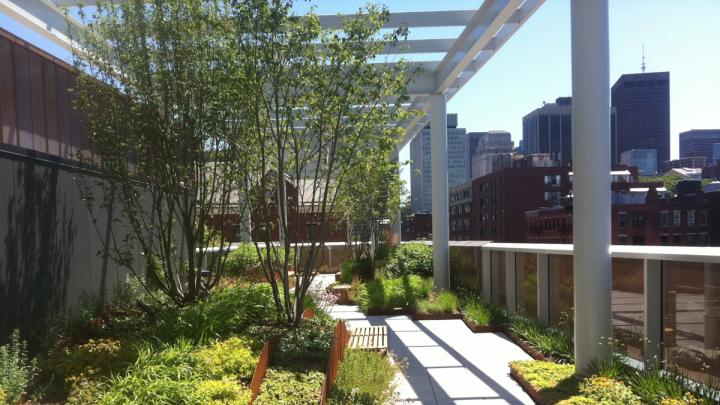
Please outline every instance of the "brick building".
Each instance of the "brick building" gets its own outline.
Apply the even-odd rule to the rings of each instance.
[[[720,242],[717,237],[713,240],[714,231],[720,224],[714,216],[720,205],[720,192],[713,195],[701,193],[698,182],[686,182],[685,187],[679,187],[679,194],[676,198],[664,191],[660,184],[655,183],[641,184],[627,184],[627,187],[614,190],[612,196],[612,244],[695,246],[715,245]],[[572,199],[566,199],[561,206],[528,211],[525,215],[526,241],[532,243],[572,243]]]
[[[401,237],[403,241],[421,240],[430,239],[432,235],[432,215],[428,213],[414,213],[402,219]]]
[[[524,223],[524,212],[559,202],[560,198],[567,195],[570,190],[569,170],[565,167],[517,167],[505,169],[474,179],[470,182],[452,189],[450,196],[450,240],[491,240],[503,242],[521,242],[525,240]]]

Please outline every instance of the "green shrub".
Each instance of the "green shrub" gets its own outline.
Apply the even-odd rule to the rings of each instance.
[[[202,373],[215,378],[221,379],[227,377],[231,377],[236,380],[249,381],[252,377],[258,358],[253,351],[254,342],[240,337],[232,337],[224,341],[217,341],[210,346],[200,350],[193,355]]]
[[[507,322],[507,316],[504,311],[474,294],[464,292],[460,292],[460,307],[464,317],[479,325],[500,325]]]
[[[415,311],[422,313],[432,313],[436,314],[445,313],[456,313],[458,310],[459,304],[457,296],[452,291],[442,291],[437,295],[431,294],[428,298],[417,301]]]
[[[559,362],[570,363],[574,362],[574,345],[572,335],[566,330],[543,325],[536,321],[517,315],[515,315],[510,318],[508,326],[511,331],[520,337],[545,356],[549,357]]]
[[[386,267],[387,277],[399,277],[407,275],[417,275],[423,277],[433,277],[433,266],[432,247],[422,243],[413,242],[402,244],[396,249],[390,258]]]
[[[3,404],[7,402],[6,399],[7,398],[3,389],[0,388],[0,404]]]
[[[340,282],[344,284],[348,284],[352,282],[353,274],[354,261],[350,260],[346,260],[348,261],[343,262],[340,268]]]
[[[206,342],[213,339],[226,338],[235,333],[240,333],[248,326],[254,324],[263,324],[277,317],[270,287],[267,283],[254,285],[213,290],[208,297],[189,306],[168,310],[159,316],[158,322],[153,331],[156,337],[165,342],[170,342],[182,338],[189,339],[195,342]]]
[[[19,331],[15,330],[11,335],[9,343],[0,347],[0,388],[7,403],[13,403],[21,400],[33,378],[35,377],[37,369],[35,360],[31,360],[28,355],[27,343],[20,339]]]
[[[343,405],[365,404],[370,405],[386,403],[394,390],[392,385],[397,369],[388,359],[379,353],[360,350],[348,350],[340,364],[336,381],[331,393],[330,404]]]
[[[314,405],[319,403],[321,399],[321,392],[325,377],[323,373],[318,371],[300,372],[295,372],[279,369],[271,369],[267,369],[267,373],[261,386],[259,394],[254,404],[259,405],[279,405],[284,404],[291,405],[312,404]]]
[[[384,261],[390,258],[390,257],[393,252],[393,246],[387,243],[379,243],[376,247],[374,260],[379,261]]]
[[[433,282],[432,278],[424,278],[412,275],[399,278],[387,279],[377,279],[369,281],[361,286],[358,292],[357,300],[360,307],[363,311],[374,310],[391,310],[398,307],[407,308],[414,308],[416,300],[426,298],[433,288]]]
[[[137,348],[131,342],[112,339],[91,339],[85,343],[69,347],[55,347],[48,356],[48,364],[46,368],[51,368],[54,374],[63,380],[76,376],[83,375],[87,378],[97,378],[103,376],[107,376],[125,369],[135,361]]]
[[[259,264],[259,257],[255,245],[251,243],[241,243],[238,247],[230,252],[227,256],[223,266],[223,271],[225,275],[239,276],[248,269]]]

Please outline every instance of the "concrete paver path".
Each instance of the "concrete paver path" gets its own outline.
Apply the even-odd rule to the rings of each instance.
[[[403,375],[398,377],[397,393],[401,404],[472,404],[476,403],[491,404],[533,404],[532,400],[509,375],[508,363],[513,360],[530,359],[528,355],[504,335],[491,333],[474,334],[459,320],[425,321],[413,321],[409,316],[366,316],[355,306],[335,305],[330,313],[334,318],[347,320],[350,327],[376,326],[387,325],[389,350],[406,363],[407,367]]]

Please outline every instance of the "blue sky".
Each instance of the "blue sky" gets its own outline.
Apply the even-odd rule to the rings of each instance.
[[[678,157],[677,137],[679,132],[694,128],[720,128],[720,23],[720,0],[610,0],[610,77],[611,85],[622,73],[640,72],[641,50],[644,43],[648,71],[670,71],[671,93],[671,156]],[[510,131],[516,143],[521,137],[521,120],[524,115],[548,101],[571,94],[570,51],[570,0],[547,0],[540,8],[466,86],[448,103],[448,112],[458,113],[459,125],[471,131],[502,129]],[[321,14],[353,11],[366,2],[361,1],[316,0],[312,2]],[[0,14],[0,26],[61,57],[64,54]],[[388,0],[384,2],[394,11],[434,10],[438,8],[438,0]],[[457,29],[423,29],[410,33],[413,38],[433,36],[442,37],[456,35]],[[477,7],[483,2],[476,0],[443,0],[442,9],[468,9]],[[405,149],[400,155],[404,160],[410,157]],[[309,6],[299,2],[298,10],[302,11]],[[404,170],[403,177],[409,180],[409,170]]]

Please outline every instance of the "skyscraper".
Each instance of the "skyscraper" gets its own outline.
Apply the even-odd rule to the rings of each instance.
[[[572,135],[571,131],[572,99],[568,97],[561,97],[556,99],[556,103],[547,103],[523,117],[523,154],[550,154],[564,166],[570,163],[572,159]]]
[[[706,157],[708,162],[714,165],[713,149],[713,145],[720,142],[720,129],[710,129],[698,130],[694,129],[680,133],[679,137],[680,149],[680,158],[693,157]]]
[[[670,160],[670,129],[669,114],[670,110],[669,95],[669,72],[657,72],[653,73],[624,74],[616,81],[611,90],[612,119],[611,128],[611,156],[612,164],[619,164],[622,152],[634,149],[657,149],[658,170],[663,162]]]
[[[491,131],[487,132],[470,132],[467,137],[473,136],[477,136],[477,141],[471,138],[470,144],[476,146],[471,156],[471,178],[481,177],[485,175],[490,174],[493,170],[493,158],[498,155],[505,154],[511,154],[513,151],[513,143],[510,132],[505,131]]]
[[[430,213],[432,209],[431,164],[431,133],[429,125],[416,135],[410,144],[411,174],[411,209],[413,213]],[[457,114],[447,114],[447,123],[448,187],[452,188],[469,180],[471,172],[470,165],[471,153],[475,146],[471,141],[477,142],[477,136],[467,136],[465,128],[457,128]]]

